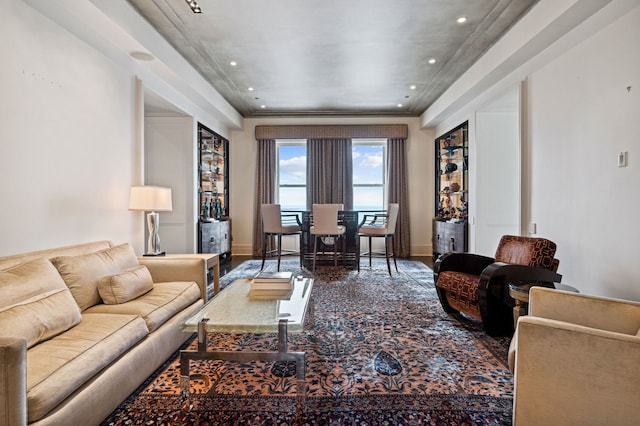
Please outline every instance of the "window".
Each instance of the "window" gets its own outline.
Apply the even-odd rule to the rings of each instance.
[[[383,210],[385,206],[385,174],[386,152],[386,139],[352,139],[353,181],[353,210]],[[283,139],[276,141],[277,151],[277,187],[276,202],[280,204],[283,210],[306,210],[306,164],[307,158],[306,139],[295,140]]]
[[[306,146],[306,139],[300,140],[276,140],[277,152],[277,187],[276,202],[281,204],[281,209],[286,210],[306,210],[306,161],[307,157]]]
[[[352,146],[353,176],[353,210],[383,210],[385,205],[385,174],[386,152],[386,139],[352,139]]]

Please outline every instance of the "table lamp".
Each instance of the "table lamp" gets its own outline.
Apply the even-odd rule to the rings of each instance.
[[[150,211],[147,215],[147,221],[149,236],[146,256],[163,256],[165,252],[160,251],[159,224],[159,215],[157,211],[172,211],[172,202],[171,189],[169,188],[154,186],[132,186],[130,193],[129,210],[142,211]]]

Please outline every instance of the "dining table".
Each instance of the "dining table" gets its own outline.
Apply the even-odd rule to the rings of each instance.
[[[341,243],[338,243],[336,248],[338,259],[337,261],[339,265],[349,268],[357,268],[357,255],[356,251],[358,248],[357,240],[358,228],[365,214],[384,213],[384,210],[340,210],[338,213],[338,224],[345,226],[345,247],[344,251]],[[311,269],[313,265],[313,256],[314,250],[313,243],[314,239],[310,232],[310,229],[313,223],[313,214],[311,210],[282,210],[283,213],[296,213],[300,214],[301,229],[300,242],[300,260],[304,268]],[[336,242],[333,237],[323,237],[318,239],[318,256],[316,261],[316,265],[333,265],[333,261],[334,245]]]

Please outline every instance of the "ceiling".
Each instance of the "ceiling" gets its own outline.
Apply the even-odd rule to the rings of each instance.
[[[494,43],[535,4],[537,0],[216,0],[196,0],[203,12],[195,15],[185,0],[127,0],[243,117],[298,115],[364,115],[419,116]],[[458,17],[467,17],[466,23],[457,23]]]

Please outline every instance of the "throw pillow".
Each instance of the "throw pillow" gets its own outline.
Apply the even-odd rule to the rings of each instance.
[[[0,336],[16,336],[26,338],[28,347],[61,333],[81,322],[81,312],[70,291],[54,266],[46,258],[39,258],[15,266],[0,272],[0,332]]]
[[[98,283],[98,290],[101,297],[105,304],[120,304],[134,299],[150,291],[153,287],[153,281],[150,273],[146,266],[140,265],[115,275],[102,277]]]
[[[88,254],[75,256],[64,256],[56,257],[50,260],[58,270],[82,311],[102,302],[98,291],[98,281],[103,277],[118,274],[139,264],[133,248],[126,243]]]

